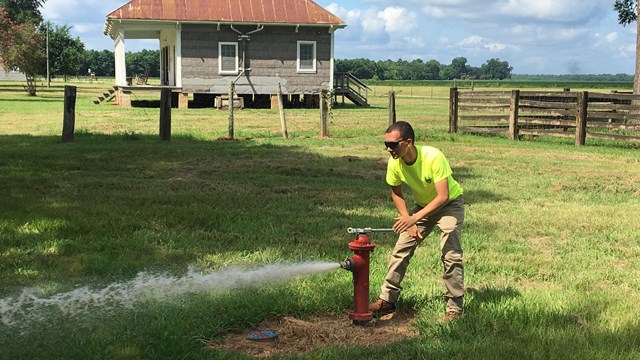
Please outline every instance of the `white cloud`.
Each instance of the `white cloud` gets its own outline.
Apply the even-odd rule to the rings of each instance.
[[[412,12],[407,11],[407,9],[398,7],[388,7],[381,11],[376,15],[383,20],[386,31],[392,33],[408,33],[412,31],[416,28],[416,14]]]
[[[103,31],[104,26],[100,24],[90,23],[78,23],[73,26],[73,29],[78,33],[82,35],[82,34],[95,33],[99,33]]]
[[[422,37],[418,36],[414,36],[412,37],[406,37],[405,40],[412,48],[422,48],[426,46],[425,40]]]
[[[460,44],[464,46],[471,45],[478,45],[483,42],[483,38],[477,35],[472,35],[472,36],[465,38]]]
[[[636,53],[636,48],[635,44],[629,44],[627,45],[618,47],[619,53],[623,58],[634,59],[635,59]]]
[[[502,43],[491,43],[484,45],[485,48],[492,52],[499,52],[507,48],[507,45]]]
[[[608,34],[607,33],[606,37],[605,37],[608,42],[615,42],[617,40],[618,36],[617,32],[612,32]]]
[[[385,31],[386,25],[384,19],[377,14],[375,10],[366,10],[363,17],[362,15],[359,20],[364,31],[368,33],[380,33]]]
[[[437,18],[441,18],[445,17],[445,13],[442,8],[427,5],[422,8],[422,12],[429,16]]]
[[[550,20],[565,20],[574,17],[583,17],[589,14],[591,9],[595,5],[595,1],[575,0],[538,0],[534,1],[528,0],[510,0],[498,9],[503,13],[514,15],[518,17],[532,18]]]

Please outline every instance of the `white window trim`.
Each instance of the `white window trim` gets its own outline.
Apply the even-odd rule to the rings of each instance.
[[[297,41],[297,72],[300,73],[316,73],[317,53],[317,46],[316,41]],[[312,44],[313,46],[313,68],[311,69],[302,69],[300,66],[300,53],[301,45],[305,45],[303,44]]]
[[[237,75],[239,71],[238,47],[238,42],[219,42],[218,53],[219,74]],[[232,70],[223,70],[222,67],[222,46],[225,45],[233,45],[235,48],[235,70],[231,71]]]

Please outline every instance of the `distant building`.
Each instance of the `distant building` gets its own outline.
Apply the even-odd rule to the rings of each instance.
[[[4,69],[4,65],[2,61],[2,59],[0,59],[0,81],[25,81],[26,79],[24,74],[18,71],[7,71]]]
[[[333,90],[334,76],[334,31],[346,26],[345,22],[311,0],[243,0],[229,1],[211,0],[189,1],[161,0],[133,0],[107,15],[104,33],[114,39],[116,84],[122,94],[137,89],[131,75],[126,73],[125,54],[125,43],[127,39],[158,39],[160,54],[160,87],[169,87],[179,96],[178,107],[186,107],[188,96],[222,96],[227,95],[232,81],[235,85],[235,92],[246,102],[259,102],[273,106],[278,83],[289,101],[316,101],[320,90]]]

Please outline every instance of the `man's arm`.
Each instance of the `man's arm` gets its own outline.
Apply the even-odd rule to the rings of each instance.
[[[391,194],[392,200],[394,203],[398,211],[401,216],[408,216],[410,215],[402,192],[402,187],[400,186],[392,186],[391,189]]]
[[[394,203],[400,215],[396,220],[403,218],[411,218],[404,198],[402,192],[402,186],[392,186],[391,196]],[[413,237],[421,239],[422,235],[415,222],[411,225],[401,230],[396,229],[397,221],[395,226],[394,224],[394,229],[398,234],[405,230]]]
[[[436,197],[423,208],[415,214],[411,215],[400,213],[400,216],[396,218],[396,222],[393,226],[394,230],[399,233],[413,227],[417,222],[433,213],[449,202],[449,196],[448,179],[443,180],[435,183]],[[398,207],[397,203],[395,207]]]

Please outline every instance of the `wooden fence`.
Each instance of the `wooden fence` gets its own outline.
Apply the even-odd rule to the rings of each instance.
[[[449,132],[496,133],[504,133],[514,140],[518,139],[520,135],[539,135],[569,137],[575,137],[576,145],[585,145],[586,137],[613,140],[640,142],[640,95],[621,93],[598,93],[565,91],[557,92],[522,91],[518,90],[504,91],[460,91],[456,88],[450,88]]]

